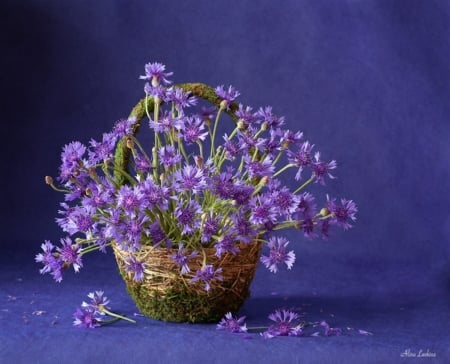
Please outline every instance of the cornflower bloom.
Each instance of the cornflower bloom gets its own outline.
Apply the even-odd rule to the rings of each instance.
[[[104,133],[101,142],[98,142],[92,138],[90,142],[90,147],[92,147],[88,150],[89,160],[89,164],[94,165],[105,160],[111,159],[113,155],[113,151],[115,147],[117,137],[112,133]]]
[[[176,151],[175,147],[168,145],[169,146],[164,146],[160,148],[158,152],[161,163],[166,167],[170,167],[178,163],[182,160],[182,156]]]
[[[273,313],[269,315],[269,319],[274,322],[262,335],[265,338],[272,338],[278,336],[299,336],[303,333],[301,324],[299,324],[295,321],[299,318],[298,314],[288,310],[283,309],[281,310],[277,310]]]
[[[35,261],[44,265],[43,269],[40,269],[40,273],[43,274],[50,273],[55,281],[60,282],[62,281],[62,275],[63,263],[60,258],[55,256],[55,252],[54,251],[55,247],[50,241],[46,240],[41,246],[43,253],[36,254]]]
[[[166,66],[161,63],[156,62],[154,63],[149,63],[145,65],[145,75],[141,76],[140,75],[140,79],[151,81],[153,86],[156,86],[162,83],[167,85],[172,83],[167,77],[173,76],[173,72],[165,72]]]
[[[190,235],[201,226],[201,221],[199,217],[203,212],[201,206],[195,200],[191,200],[186,207],[181,205],[175,209],[175,216],[177,217],[178,221],[182,228],[182,234],[186,234]],[[175,196],[174,199],[176,201],[179,199]]]
[[[217,325],[217,330],[224,330],[228,332],[235,333],[246,333],[248,330],[245,322],[246,316],[238,317],[233,316],[231,312],[228,312],[221,320]]]
[[[75,272],[79,272],[79,271],[83,266],[81,255],[81,248],[78,244],[74,244],[70,238],[66,237],[61,239],[61,247],[58,247],[57,250],[59,254],[60,260],[64,263],[66,263],[73,266]]]
[[[205,189],[207,186],[206,180],[201,169],[195,166],[185,165],[182,170],[177,170],[174,174],[174,188],[178,191],[190,191],[194,194],[198,193]]]
[[[145,263],[140,261],[134,256],[131,255],[125,259],[125,264],[126,262],[125,268],[126,272],[129,272],[133,274],[133,279],[135,282],[139,282],[143,281],[144,277]]]
[[[223,101],[226,109],[228,110],[229,108],[230,103],[234,101],[240,94],[240,92],[236,90],[233,86],[230,85],[226,90],[223,85],[221,85],[215,88],[215,92]]]
[[[268,244],[268,248],[270,249],[268,256],[262,255],[260,259],[261,261],[271,272],[276,273],[278,272],[278,265],[283,263],[287,265],[287,269],[291,269],[295,261],[295,254],[293,250],[289,251],[285,250],[289,243],[285,238],[281,237],[277,238],[274,237],[269,240]]]
[[[314,156],[314,160],[312,164],[313,175],[315,179],[315,181],[320,183],[325,186],[325,179],[324,179],[326,175],[330,178],[332,179],[336,178],[329,172],[332,170],[337,168],[337,164],[335,160],[332,160],[332,161],[328,163],[320,161],[320,152],[316,152]]]
[[[180,244],[177,253],[170,255],[170,257],[180,268],[181,266],[181,274],[186,274],[190,272],[190,269],[188,263],[190,258],[192,258],[198,256],[198,252],[194,251],[189,254],[182,244]]]
[[[331,199],[327,195],[327,207],[329,211],[332,215],[331,222],[340,226],[345,230],[346,230],[353,226],[351,225],[350,221],[356,221],[356,214],[358,210],[356,204],[352,200],[342,199],[340,205],[337,204],[335,199]]]
[[[198,117],[186,117],[184,120],[184,127],[182,131],[183,140],[189,145],[197,142],[204,141],[209,132],[204,132],[205,128],[203,120]]]
[[[213,266],[211,265],[206,265],[200,269],[197,270],[195,276],[189,281],[192,283],[196,283],[194,282],[200,281],[205,284],[205,290],[208,292],[211,288],[211,284],[212,280],[223,281],[223,276],[221,275],[222,271],[222,267],[215,270]]]
[[[296,181],[301,179],[301,175],[305,167],[310,165],[312,162],[311,152],[314,146],[307,141],[301,144],[299,149],[294,152],[291,150],[287,150],[288,159],[289,163],[293,164],[299,168],[295,176]]]

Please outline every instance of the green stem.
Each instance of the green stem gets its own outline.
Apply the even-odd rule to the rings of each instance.
[[[277,176],[286,170],[290,168],[295,166],[295,164],[288,164],[286,165],[281,169],[274,174],[273,177],[276,177]]]
[[[49,184],[52,189],[58,192],[69,193],[73,192],[72,191],[64,189],[57,188],[52,182],[51,184]]]
[[[136,323],[136,321],[121,315],[117,314],[113,312],[112,312],[105,308],[103,308],[102,311],[109,315],[118,319],[122,319],[128,321],[132,323]]]
[[[309,184],[313,181],[314,181],[315,177],[313,176],[309,179],[303,184],[293,192],[293,194],[297,194],[299,192]]]
[[[218,123],[220,116],[224,108],[220,107],[217,113],[214,123],[213,132],[211,138],[211,150],[210,157],[212,158],[214,157],[215,149],[214,145],[215,141],[215,137]]]

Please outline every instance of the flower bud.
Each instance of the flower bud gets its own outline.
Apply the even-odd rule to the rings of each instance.
[[[159,85],[159,81],[157,77],[155,76],[153,76],[151,82],[152,87],[157,87]]]
[[[266,121],[262,123],[261,128],[262,131],[265,131],[269,129],[269,126],[268,121],[267,123]]]
[[[330,212],[328,208],[322,208],[320,211],[320,215],[323,217],[325,217],[329,215],[330,213]]]
[[[98,180],[98,176],[94,167],[91,167],[88,169],[89,175],[92,179],[96,181]]]
[[[227,109],[228,105],[228,104],[227,100],[222,100],[219,105],[221,107],[219,108],[223,110]]]
[[[45,176],[45,183],[49,185],[52,185],[53,183],[53,178],[50,176]]]
[[[237,123],[237,128],[240,130],[244,130],[246,129],[244,121],[245,120],[239,119]]]
[[[204,161],[202,157],[200,156],[195,156],[194,159],[197,166],[197,167],[202,168],[204,164]]]
[[[269,183],[269,177],[267,176],[263,176],[265,177],[262,177],[259,183],[259,184],[263,186],[267,185],[268,181]]]
[[[161,173],[160,178],[159,176],[161,183],[161,185],[163,185],[165,181],[165,174],[163,173]]]
[[[94,194],[93,193],[92,189],[88,187],[87,189],[86,187],[85,194],[90,197]]]
[[[127,138],[126,143],[127,148],[132,149],[134,148],[134,142],[131,138]]]
[[[283,141],[281,145],[282,149],[288,149],[290,145],[290,141],[288,140],[284,140],[286,141]]]

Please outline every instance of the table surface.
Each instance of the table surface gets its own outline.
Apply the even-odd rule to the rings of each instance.
[[[325,320],[332,326],[344,329],[344,335],[329,337],[281,337],[265,340],[256,331],[246,335],[217,331],[215,324],[191,324],[162,322],[140,316],[117,271],[112,254],[90,257],[89,266],[76,276],[69,273],[61,284],[56,284],[49,276],[41,278],[29,252],[3,261],[0,289],[0,357],[6,363],[50,363],[109,362],[196,363],[200,362],[217,363],[241,362],[252,363],[349,363],[410,363],[411,359],[426,360],[430,363],[446,363],[450,355],[450,331],[448,327],[450,313],[448,295],[434,291],[430,294],[399,295],[395,292],[371,292],[361,286],[364,282],[356,276],[344,289],[332,280],[327,287],[316,289],[313,283],[319,273],[305,272],[303,282],[289,280],[289,271],[276,277],[260,266],[252,286],[252,294],[238,314],[246,315],[248,327],[268,324],[267,315],[278,307],[301,309],[310,321]],[[138,323],[132,324],[123,321],[94,329],[80,329],[72,326],[72,314],[88,292],[102,289],[110,299],[112,309],[135,319]],[[372,335],[357,334],[358,329],[369,331]],[[355,329],[348,332],[347,327]]]

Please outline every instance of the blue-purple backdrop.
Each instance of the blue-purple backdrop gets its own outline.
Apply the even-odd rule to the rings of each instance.
[[[167,1],[112,1],[3,0],[0,6],[2,132],[1,153],[2,229],[0,277],[0,360],[47,363],[88,360],[124,362],[128,359],[162,362],[290,362],[411,362],[404,351],[419,355],[420,350],[437,354],[426,362],[447,362],[450,358],[449,344],[450,232],[449,196],[450,118],[450,4],[445,1]],[[337,338],[284,338],[266,342],[256,336],[246,341],[216,332],[213,325],[173,325],[140,318],[137,326],[123,324],[86,333],[71,327],[71,313],[89,291],[104,288],[118,310],[131,314],[136,311],[114,267],[113,255],[89,258],[85,269],[76,277],[70,273],[60,286],[38,275],[34,257],[44,239],[57,240],[62,235],[54,221],[61,196],[51,191],[42,181],[45,174],[56,174],[61,147],[72,139],[87,142],[110,128],[114,121],[126,115],[143,93],[143,83],[138,78],[148,61],[162,61],[173,71],[176,82],[200,81],[211,85],[232,84],[243,93],[239,101],[255,107],[273,105],[275,113],[286,116],[288,128],[301,129],[326,158],[339,161],[338,178],[321,191],[354,199],[360,210],[355,228],[345,233],[339,232],[329,241],[308,241],[295,231],[287,233],[298,256],[294,270],[273,275],[260,268],[253,285],[253,295],[242,310],[251,323],[263,323],[273,307],[302,305],[339,327],[350,326],[374,332],[373,336],[349,335]]]

